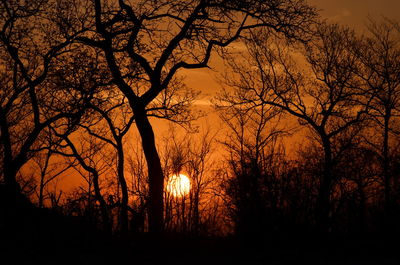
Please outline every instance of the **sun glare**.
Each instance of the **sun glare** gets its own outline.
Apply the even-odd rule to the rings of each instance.
[[[166,190],[175,197],[180,197],[185,195],[189,193],[190,189],[190,180],[187,176],[183,174],[178,174],[180,175],[173,175],[169,177],[166,187]]]

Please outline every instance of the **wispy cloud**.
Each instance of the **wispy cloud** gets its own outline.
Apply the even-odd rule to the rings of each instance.
[[[340,20],[344,18],[349,17],[352,15],[351,11],[345,8],[342,9],[336,14],[330,17],[330,19],[335,20]]]
[[[199,106],[212,106],[212,104],[210,100],[202,99],[198,100],[195,100],[193,104]]]

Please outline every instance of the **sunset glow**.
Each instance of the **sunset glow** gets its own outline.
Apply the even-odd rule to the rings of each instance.
[[[190,180],[187,176],[183,174],[178,174],[180,175],[172,175],[168,180],[166,187],[167,192],[171,194],[175,197],[180,197],[184,196],[190,192]]]

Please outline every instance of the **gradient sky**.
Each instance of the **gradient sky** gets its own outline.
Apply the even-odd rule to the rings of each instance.
[[[400,0],[307,0],[310,4],[316,6],[320,11],[321,16],[333,22],[337,22],[343,24],[348,25],[359,31],[363,31],[368,15],[378,18],[382,15],[400,21]],[[218,91],[220,91],[220,86],[217,81],[218,72],[224,71],[221,68],[221,59],[215,57],[211,64],[213,70],[207,69],[184,70],[179,73],[186,76],[185,84],[202,93],[196,105],[207,111],[212,111],[209,101],[212,96]],[[196,123],[202,127],[211,127],[215,130],[219,130],[222,126],[215,113],[211,113],[206,117],[201,119]],[[151,120],[157,137],[161,137],[167,133],[168,127],[163,121],[157,120]],[[65,188],[68,186],[71,188],[75,186],[77,182],[81,181],[80,177],[74,176],[68,178],[62,179],[60,185]]]
[[[332,22],[336,22],[341,24],[350,26],[361,33],[365,28],[368,16],[378,19],[382,16],[399,21],[400,23],[400,0],[308,0],[308,3],[314,6],[319,10],[322,18],[325,18]],[[221,62],[219,58],[214,57],[211,62],[211,66],[214,70],[205,69],[189,70],[184,70],[179,73],[186,76],[186,84],[194,89],[202,91],[201,99],[197,101],[199,105],[207,104],[209,97],[215,95],[215,92],[219,90],[220,86],[216,81],[217,73],[221,71]]]
[[[335,22],[352,27],[361,34],[366,29],[367,17],[370,16],[378,20],[382,16],[400,21],[400,0],[308,0],[308,3],[314,6],[320,11],[321,17],[326,19],[331,22]],[[206,111],[212,111],[209,100],[222,88],[217,81],[217,76],[223,71],[222,60],[216,56],[212,58],[210,65],[212,69],[199,69],[183,70],[179,73],[186,76],[185,83],[194,89],[202,92],[199,99],[196,104],[198,107],[202,108]],[[202,125],[206,124],[218,130],[222,126],[215,113],[211,113],[204,118],[197,121],[197,124]],[[158,121],[153,121],[157,131],[166,130],[164,126],[159,126]]]
[[[333,21],[342,23],[348,25],[357,29],[362,30],[366,21],[366,17],[369,15],[374,17],[385,16],[392,19],[400,20],[400,0],[308,0],[309,3],[315,6],[319,9],[321,9],[321,13],[322,17],[327,18]]]

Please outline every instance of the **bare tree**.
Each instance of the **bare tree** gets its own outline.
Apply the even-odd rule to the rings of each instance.
[[[336,169],[337,174],[343,176],[337,182],[337,194],[334,198],[336,201],[334,208],[336,208],[336,218],[339,219],[336,223],[337,226],[342,226],[337,229],[346,230],[347,233],[357,232],[361,234],[366,232],[368,228],[368,223],[371,219],[369,213],[372,205],[379,201],[381,190],[381,182],[379,178],[379,160],[376,152],[370,148],[366,147],[361,138],[360,141],[347,149],[341,156]],[[347,224],[340,219],[346,219]]]
[[[135,121],[135,117],[130,108],[124,95],[117,89],[110,86],[105,94],[108,96],[97,103],[90,104],[88,107],[93,110],[98,114],[100,120],[95,122],[95,126],[90,125],[80,124],[79,126],[83,128],[91,135],[108,144],[115,149],[117,158],[116,173],[118,179],[119,187],[123,196],[119,202],[120,206],[120,229],[122,234],[126,234],[128,227],[128,212],[129,208],[128,204],[129,198],[128,186],[125,177],[125,157],[124,138],[127,134]],[[184,110],[191,104],[195,97],[195,93],[179,82],[171,82],[170,89],[164,93],[149,107],[148,111],[151,112],[149,116],[172,121],[184,125],[190,126],[190,122],[193,118],[190,113]],[[136,80],[140,84],[140,79]],[[104,131],[104,127],[109,128]]]
[[[369,143],[379,155],[381,162],[381,176],[384,182],[385,213],[389,215],[393,208],[394,198],[393,200],[394,192],[392,189],[394,184],[394,172],[390,170],[393,162],[393,154],[396,150],[390,147],[394,146],[393,135],[399,134],[399,129],[397,125],[400,112],[400,28],[399,23],[388,19],[384,19],[379,22],[370,18],[367,26],[369,34],[363,40],[363,45],[356,50],[359,55],[361,61],[360,68],[360,74],[369,89],[368,92],[372,98],[370,105],[370,115],[374,121],[374,125],[367,140]]]
[[[44,203],[46,199],[51,199],[51,193],[45,195],[47,186],[57,178],[63,174],[73,166],[69,165],[61,161],[55,162],[51,161],[54,156],[53,150],[49,149],[42,153],[36,153],[32,159],[35,165],[39,170],[39,175],[38,192],[36,189],[36,193],[38,201],[38,208],[44,208]]]
[[[216,106],[219,111],[219,115],[228,128],[228,137],[223,142],[228,152],[227,161],[229,172],[228,178],[222,181],[222,187],[227,197],[226,201],[229,213],[235,224],[236,233],[241,237],[252,238],[276,226],[274,222],[278,215],[279,200],[283,198],[279,191],[285,178],[282,170],[277,170],[280,166],[284,167],[285,161],[281,159],[284,155],[284,151],[280,145],[281,139],[288,131],[281,123],[282,111],[274,106],[259,104],[255,101],[241,102],[245,92],[240,85],[230,78],[229,73],[225,78],[228,87],[217,99]]]
[[[129,209],[131,214],[130,227],[131,232],[142,232],[146,231],[147,226],[146,219],[146,212],[148,204],[148,198],[149,194],[148,189],[148,182],[146,166],[146,162],[142,151],[140,145],[139,139],[137,139],[136,146],[131,146],[134,141],[130,141],[131,145],[130,146],[132,151],[127,154],[127,159],[128,171],[131,177],[129,180],[129,191],[131,200]]]
[[[66,145],[60,147],[67,147],[70,151],[68,152],[61,149],[56,152],[66,157],[70,157],[76,159],[81,167],[88,173],[88,176],[85,178],[88,183],[89,187],[88,194],[88,199],[89,211],[92,207],[91,192],[91,188],[93,184],[94,196],[95,201],[99,203],[101,216],[102,220],[102,227],[105,232],[110,234],[112,228],[106,200],[104,198],[101,190],[100,181],[101,170],[104,166],[98,164],[104,164],[95,160],[97,156],[102,147],[104,147],[104,143],[96,143],[94,138],[81,141],[79,148],[70,138],[72,136],[68,135],[58,135],[65,141]],[[86,176],[83,173],[82,176]]]
[[[81,108],[80,112],[66,122],[61,121],[55,122],[49,126],[51,130],[51,135],[58,138],[57,145],[50,150],[55,153],[69,158],[73,158],[87,174],[86,179],[89,185],[88,198],[89,211],[92,207],[91,190],[93,186],[95,200],[99,203],[103,227],[104,231],[111,233],[111,225],[106,202],[101,192],[100,179],[101,172],[100,167],[95,161],[101,156],[100,152],[106,143],[100,142],[94,137],[92,131],[88,128],[99,122],[99,115],[96,116],[96,110],[100,110],[95,106],[106,105],[107,100],[114,100],[113,94],[109,92],[109,76],[107,71],[105,71],[97,52],[93,49],[89,48],[75,48],[73,54],[68,55],[68,59],[61,56],[57,59],[58,65],[49,75],[50,78],[46,81],[47,86],[54,89],[48,89],[49,97],[53,99],[50,103],[45,102],[42,104],[48,104],[51,111],[61,111],[69,113],[73,113],[74,109]],[[82,133],[81,127],[86,129],[86,135]],[[65,59],[70,64],[61,64]],[[61,97],[65,101],[60,100]],[[84,178],[85,174],[81,174]]]
[[[346,147],[346,142],[350,141],[360,131],[358,126],[365,118],[368,106],[361,104],[364,94],[360,81],[356,73],[358,58],[353,52],[354,34],[351,30],[335,25],[327,25],[323,24],[316,29],[314,40],[306,44],[304,56],[309,68],[304,67],[301,72],[296,69],[301,62],[296,61],[292,58],[299,58],[299,54],[290,53],[282,42],[274,43],[269,36],[263,33],[255,33],[252,41],[248,42],[248,48],[250,56],[246,59],[249,65],[241,65],[236,62],[231,63],[233,70],[236,74],[237,87],[241,89],[240,99],[235,103],[239,105],[251,104],[255,106],[268,105],[276,107],[296,118],[301,125],[306,125],[315,136],[322,148],[324,158],[323,171],[319,181],[319,188],[316,209],[316,217],[321,229],[327,231],[329,226],[330,200],[333,182],[335,178],[334,171],[337,156],[341,154],[341,149]],[[343,136],[349,137],[341,140],[344,144],[338,145],[333,144]]]
[[[165,190],[165,223],[166,229],[170,232],[175,232],[188,233],[193,235],[206,234],[206,228],[212,229],[215,224],[207,224],[208,218],[214,218],[216,213],[211,210],[212,205],[216,202],[211,190],[216,182],[214,174],[215,164],[212,158],[213,156],[214,135],[208,130],[201,133],[186,132],[183,136],[179,137],[175,127],[171,127],[169,136],[164,139],[162,151],[162,160],[164,171],[164,175],[167,176],[166,181],[170,188],[176,188],[176,190]],[[190,187],[188,191],[183,191],[180,195],[179,179],[171,179],[173,175],[178,176],[182,173],[190,179]]]
[[[149,225],[151,233],[161,233],[163,225],[163,188],[164,178],[158,153],[156,148],[153,130],[148,118],[149,108],[154,101],[165,91],[170,87],[170,83],[181,69],[193,69],[207,67],[213,51],[218,48],[227,46],[241,36],[245,30],[260,26],[266,26],[273,30],[283,32],[290,37],[301,37],[315,17],[315,10],[307,5],[302,0],[292,1],[283,0],[271,2],[267,1],[212,1],[206,0],[169,2],[171,1],[138,1],[131,3],[121,0],[117,2],[96,0],[94,4],[94,13],[95,23],[93,29],[93,36],[86,36],[79,38],[83,43],[98,48],[103,51],[113,78],[114,82],[127,98],[136,120],[135,124],[141,136],[143,148],[148,166],[150,199],[149,204]],[[142,81],[138,90],[130,81],[130,77],[135,74],[140,76]]]
[[[81,123],[79,126],[85,129],[88,134],[97,138],[115,149],[117,162],[116,169],[117,180],[122,194],[122,198],[120,202],[120,216],[119,220],[120,224],[120,229],[123,234],[127,232],[128,228],[128,189],[125,177],[125,158],[123,142],[123,138],[128,132],[134,121],[134,117],[127,108],[124,97],[120,97],[117,95],[112,97],[108,96],[107,100],[102,100],[102,103],[97,105],[91,104],[89,107],[94,110],[97,114],[99,121],[94,122],[95,126],[91,126],[90,124]],[[104,133],[104,127],[109,129]],[[104,123],[100,123],[102,119]]]
[[[84,25],[84,20],[78,12],[75,17],[82,20],[81,27],[72,28],[68,33],[59,31],[60,27],[54,19],[59,6],[50,1],[13,1],[1,1],[0,6],[0,49],[2,69],[0,75],[2,86],[0,97],[0,131],[2,180],[12,193],[18,193],[20,188],[16,178],[18,172],[21,168],[31,157],[33,149],[40,149],[40,144],[42,131],[52,124],[74,118],[82,112],[82,107],[77,104],[72,112],[60,111],[60,106],[55,106],[50,103],[51,99],[46,82],[49,75],[57,65],[55,59],[70,52],[72,48],[70,46],[76,34],[83,31]],[[82,93],[80,98],[81,102],[85,100],[87,94]]]

